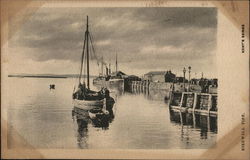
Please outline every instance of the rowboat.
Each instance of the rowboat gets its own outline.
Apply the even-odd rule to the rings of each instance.
[[[90,118],[93,119],[103,119],[104,117],[109,115],[109,111],[103,109],[97,108],[93,108],[95,109],[92,109],[88,111],[89,115]]]

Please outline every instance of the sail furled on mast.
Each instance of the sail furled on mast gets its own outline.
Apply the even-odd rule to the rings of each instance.
[[[88,23],[88,15],[87,17],[87,25],[86,30],[84,36],[84,41],[82,53],[81,60],[80,74],[79,77],[79,83],[81,83],[82,71],[83,69],[84,71],[84,76],[85,74],[85,68],[87,71],[87,86],[89,90],[89,38]],[[86,55],[85,52],[85,48],[86,50]],[[84,64],[86,64],[86,67],[85,66]],[[86,59],[86,63],[85,62]],[[84,81],[85,83],[85,80]]]
[[[81,82],[82,72],[84,60],[84,55],[86,40],[86,32],[84,35],[84,41],[82,54],[81,61],[80,73],[79,78],[79,84]]]
[[[118,71],[118,67],[117,56],[117,52],[116,55],[116,75]]]
[[[89,68],[90,63],[89,60],[92,59],[96,60],[97,62],[98,67],[100,62],[102,66],[105,65],[107,65],[106,62],[103,61],[103,58],[101,58],[99,59],[96,54],[96,50],[95,48],[93,36],[89,29],[89,24],[88,15],[87,17],[86,30],[84,36],[84,41],[82,53],[81,62],[80,72],[79,79],[79,83],[81,83],[81,79],[83,75],[87,75],[87,77],[84,77],[84,83],[86,79],[87,81],[87,86],[88,90],[90,88],[90,84],[89,80],[90,76],[90,66]],[[82,73],[83,72],[85,73]]]
[[[86,44],[86,50],[87,52],[86,51],[87,55],[87,88],[90,89],[89,74],[89,35],[88,26],[89,28],[88,21],[88,15],[87,18],[87,22],[86,37],[87,41],[86,42],[87,46]]]

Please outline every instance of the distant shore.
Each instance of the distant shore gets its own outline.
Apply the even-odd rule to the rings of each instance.
[[[8,76],[8,77],[12,77],[25,78],[77,78],[80,76],[77,74],[70,74],[60,75],[44,74],[11,74],[9,75]],[[98,76],[90,76],[90,78],[94,78]],[[82,77],[86,77],[86,75],[82,75]]]

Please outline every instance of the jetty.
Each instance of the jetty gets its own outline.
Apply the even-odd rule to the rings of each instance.
[[[168,101],[170,109],[177,110],[183,112],[193,113],[202,115],[206,115],[217,116],[217,96],[218,80],[214,78],[215,79],[208,79],[203,77],[203,73],[201,78],[192,78],[191,80],[190,74],[188,79],[185,78],[185,73],[183,77],[178,77],[173,73],[169,70],[170,71],[157,71],[153,72],[153,71],[147,73],[140,79],[128,81],[127,91],[134,93],[143,93],[148,95],[152,98],[160,100]],[[152,94],[156,95],[158,96],[152,96]]]
[[[217,104],[217,94],[204,93],[186,92],[181,92],[183,93],[177,92],[173,92],[171,95],[170,101],[169,105],[170,109],[181,111],[181,112],[196,113],[203,115],[217,116],[217,109],[218,111]]]

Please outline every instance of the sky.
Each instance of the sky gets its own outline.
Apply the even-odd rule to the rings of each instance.
[[[95,52],[98,58],[104,57],[104,61],[111,64],[114,71],[115,57],[116,53],[118,57],[118,69],[128,74],[132,74],[140,76],[150,71],[163,71],[170,70],[180,76],[184,75],[182,71],[184,67],[192,66],[191,73],[193,77],[200,77],[202,72],[209,77],[216,77],[216,45],[217,23],[217,12],[216,8],[134,8],[48,8],[42,7],[25,20],[25,21],[17,31],[13,32],[15,21],[10,22],[9,31],[11,37],[8,43],[10,64],[9,67],[9,73],[50,74],[71,74],[79,73],[80,63],[86,25],[86,16],[89,15],[89,23],[90,31],[93,37]],[[98,74],[100,71],[94,58],[90,65],[90,70],[91,74]]]

